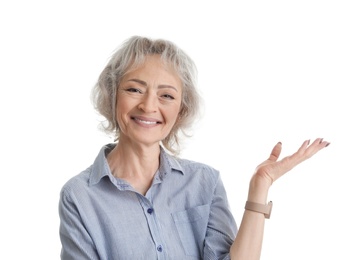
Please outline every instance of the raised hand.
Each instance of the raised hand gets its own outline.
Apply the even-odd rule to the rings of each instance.
[[[297,151],[291,155],[287,156],[280,160],[278,160],[281,153],[282,143],[280,142],[275,145],[268,159],[261,163],[256,169],[253,180],[268,182],[269,186],[275,181],[293,168],[302,162],[308,159],[317,153],[317,152],[326,147],[331,143],[323,140],[323,138],[317,138],[311,145],[309,140],[304,141],[303,143]]]

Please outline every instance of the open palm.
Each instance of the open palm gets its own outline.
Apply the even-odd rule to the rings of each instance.
[[[291,155],[287,156],[280,160],[278,160],[281,153],[282,145],[280,142],[276,144],[272,150],[270,155],[268,159],[261,163],[257,168],[253,178],[265,179],[267,181],[271,184],[287,172],[302,162],[308,159],[325,147],[327,147],[330,143],[322,139],[324,138],[318,138],[310,145],[310,140],[306,140],[300,147],[296,152]]]

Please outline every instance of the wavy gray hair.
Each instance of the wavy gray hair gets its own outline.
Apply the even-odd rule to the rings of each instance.
[[[180,150],[180,133],[188,137],[187,131],[191,126],[195,118],[198,116],[200,107],[200,97],[196,89],[197,79],[197,69],[192,59],[182,50],[173,43],[169,41],[161,39],[153,40],[145,37],[134,36],[124,42],[121,46],[112,56],[110,60],[100,75],[98,81],[95,85],[92,91],[92,101],[96,110],[107,119],[101,125],[104,131],[109,134],[113,134],[117,141],[120,135],[119,126],[116,120],[116,114],[117,90],[120,84],[122,77],[132,70],[135,69],[145,61],[146,56],[156,54],[160,55],[162,60],[173,67],[182,81],[182,98],[179,118],[169,134],[162,142],[163,146],[175,155],[179,154]]]

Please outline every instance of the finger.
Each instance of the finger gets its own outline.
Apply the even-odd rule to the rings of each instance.
[[[330,143],[329,142],[324,140],[324,138],[317,138],[320,139],[319,143],[321,148],[327,147]]]
[[[317,138],[313,143],[314,146],[326,147],[324,146],[330,143],[326,141],[324,141],[324,138]]]
[[[278,142],[274,147],[272,150],[270,155],[268,159],[269,160],[274,162],[277,161],[280,155],[282,148],[282,143],[280,142]]]
[[[281,177],[281,176],[295,167],[302,162],[309,158],[321,149],[331,143],[325,141],[321,138],[317,138],[309,147],[310,140],[306,140],[294,154],[285,157],[281,160],[277,161],[281,151],[281,144],[279,143],[274,147],[270,156],[267,162],[269,161],[276,162],[272,164],[272,169],[268,168],[263,168],[264,172],[267,172],[268,176],[274,181]]]
[[[301,153],[305,152],[305,151],[310,143],[310,139],[309,139],[305,141],[304,141],[300,148],[298,150],[299,154],[300,153],[303,152]]]
[[[296,152],[291,155],[285,157],[281,160],[279,162],[280,167],[286,172],[293,168],[300,163],[313,155],[312,152],[316,153],[315,149],[309,151],[309,147],[311,147],[316,147],[319,143],[320,141],[318,137],[310,146],[309,145],[310,143],[310,139],[304,141],[300,147]]]
[[[323,140],[323,138],[316,138],[313,143],[307,148],[305,152],[307,157],[309,158],[322,149],[326,147],[331,143],[328,142]]]
[[[310,140],[308,140],[304,141],[300,148],[295,153],[290,156],[288,156],[289,161],[293,164],[293,167],[298,164],[310,158],[311,157],[323,148],[327,146],[330,143],[326,141],[323,141],[323,138],[318,138],[314,140],[314,142],[310,145],[309,146]]]

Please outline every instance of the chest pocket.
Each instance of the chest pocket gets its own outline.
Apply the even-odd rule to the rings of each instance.
[[[195,257],[201,259],[207,227],[210,209],[210,205],[203,205],[192,208],[186,210],[172,213],[172,216],[178,233],[186,255]]]

